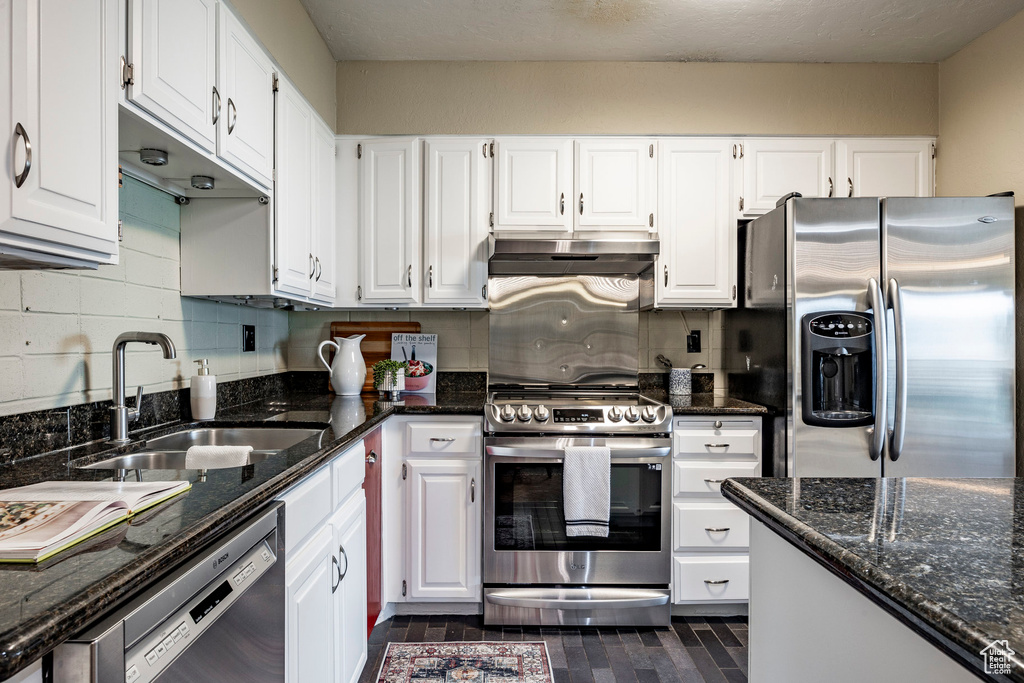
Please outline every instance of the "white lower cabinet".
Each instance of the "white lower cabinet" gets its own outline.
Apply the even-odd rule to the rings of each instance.
[[[723,497],[720,488],[723,480],[732,477],[756,477],[761,475],[761,419],[749,416],[688,416],[675,418],[673,435],[672,506],[672,542],[673,546],[672,603],[693,605],[747,602],[749,595],[749,574],[748,569],[750,522],[748,515]]]
[[[352,683],[357,680],[366,660],[367,647],[366,616],[366,505],[362,488],[364,445],[360,440],[330,463],[307,477],[280,496],[285,505],[286,680],[290,683]]]
[[[411,458],[407,461],[407,503],[409,539],[409,562],[408,595],[410,599],[478,600],[481,590],[481,545],[482,465],[479,459],[435,459]]]

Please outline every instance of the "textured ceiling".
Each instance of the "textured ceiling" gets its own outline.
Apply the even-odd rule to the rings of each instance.
[[[937,62],[947,57],[972,40],[1023,9],[1024,0],[301,0],[337,60],[528,60],[867,62]]]

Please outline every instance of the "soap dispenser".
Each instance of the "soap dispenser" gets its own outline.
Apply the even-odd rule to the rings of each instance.
[[[192,418],[198,420],[209,420],[214,418],[216,411],[216,376],[210,374],[207,358],[193,361],[199,365],[198,373],[191,378],[191,386],[190,395]]]

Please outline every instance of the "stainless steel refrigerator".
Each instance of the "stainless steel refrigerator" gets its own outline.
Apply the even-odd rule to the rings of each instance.
[[[881,476],[980,477],[1013,476],[1015,458],[1014,209],[1012,197],[960,198],[859,198],[817,199],[792,197],[762,217],[740,227],[740,303],[725,315],[725,363],[730,394],[767,405],[773,411],[766,424],[766,471],[778,476]]]

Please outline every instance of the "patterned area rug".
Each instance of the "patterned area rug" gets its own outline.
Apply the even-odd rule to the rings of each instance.
[[[378,676],[378,683],[554,683],[545,642],[454,642],[450,643],[389,643]]]

